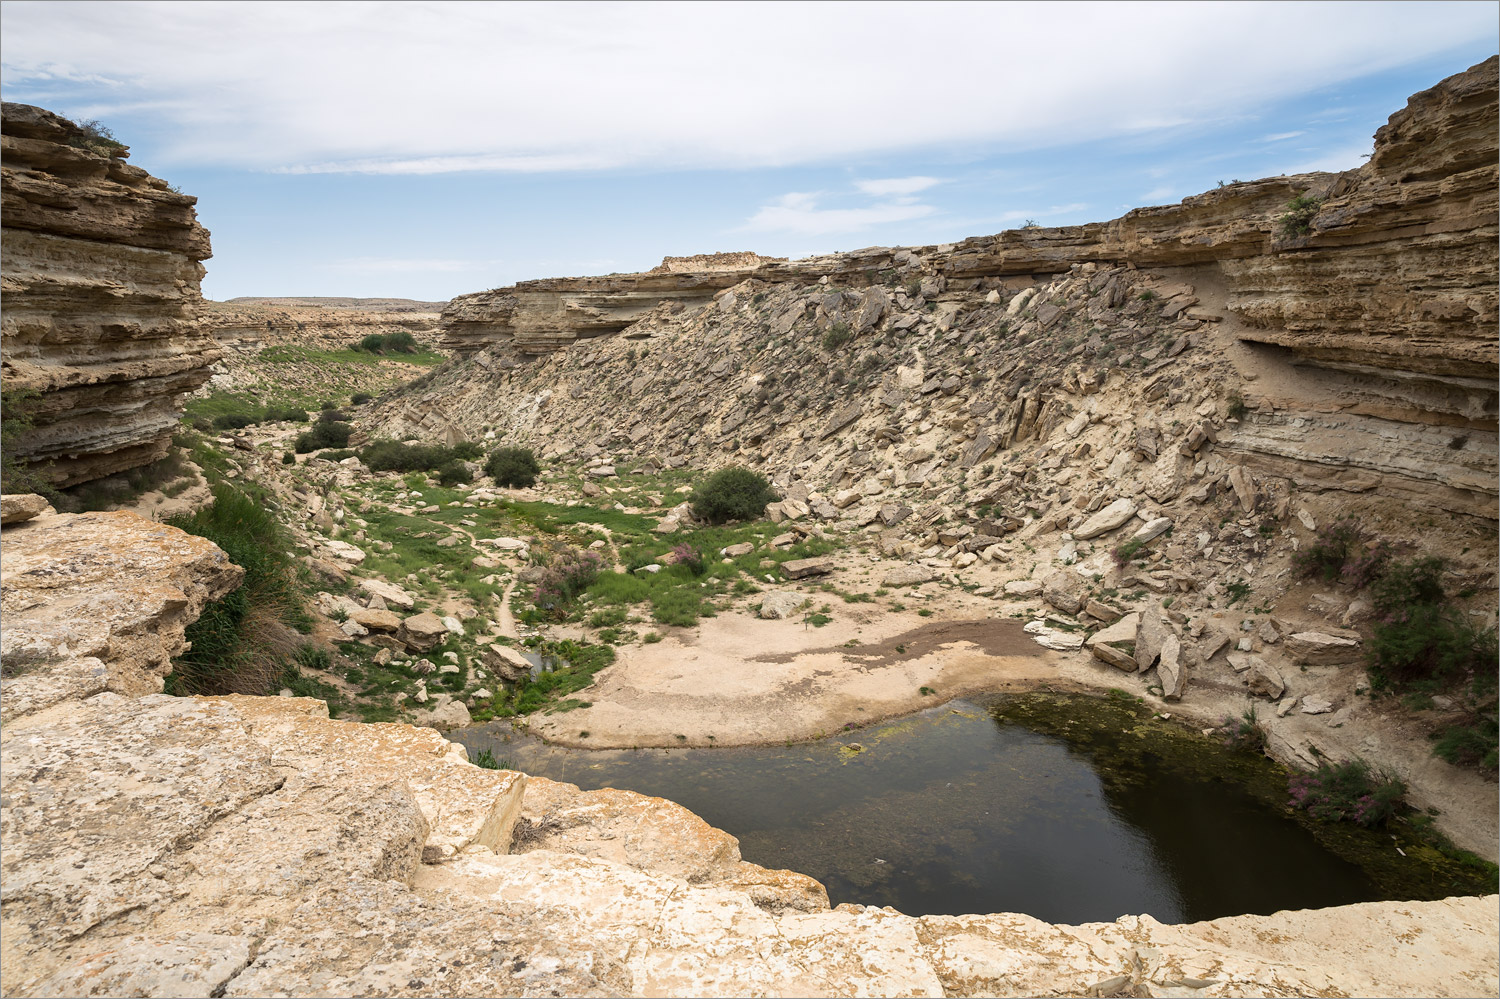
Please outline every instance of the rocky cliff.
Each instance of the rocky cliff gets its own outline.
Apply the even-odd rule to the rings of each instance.
[[[1018,914],[915,917],[852,904],[830,910],[820,885],[801,875],[745,864],[733,839],[670,802],[621,791],[581,792],[574,786],[469,765],[463,750],[427,728],[331,721],[322,702],[293,698],[127,696],[108,677],[137,675],[143,639],[171,652],[201,603],[235,584],[233,569],[212,545],[126,515],[42,514],[5,530],[6,615],[28,614],[23,644],[6,631],[4,697],[0,943],[5,995],[79,996],[428,995],[1192,995],[1495,995],[1500,983],[1493,943],[1500,926],[1495,897],[1362,905],[1166,926],[1145,915],[1080,926],[1056,926]],[[140,593],[137,568],[113,558],[121,537],[151,533],[155,590]],[[17,522],[40,507],[6,497],[6,520]]]
[[[1230,464],[1272,483],[1394,500],[1421,510],[1497,518],[1496,58],[1418,94],[1378,132],[1372,160],[1343,174],[1310,174],[1238,184],[1096,225],[1011,231],[943,246],[867,250],[789,262],[738,255],[728,270],[689,263],[631,275],[537,281],[453,300],[443,318],[450,339],[470,356],[385,408],[375,431],[509,436],[561,454],[645,457],[671,464],[741,461],[831,495],[877,474],[935,504],[954,503],[965,489],[1009,498],[1015,515],[1104,497],[1075,486],[1043,503],[1001,470],[976,474],[975,465],[1011,450],[1019,442],[1040,441],[1082,414],[1083,424],[1135,414],[1131,454],[1150,461],[1148,471],[1094,460],[1092,474],[1117,488],[1121,472],[1143,471],[1135,487],[1162,502],[1182,495],[1208,474],[1208,488],[1227,489]],[[1195,466],[1208,433],[1216,471]]]
[[[128,147],[105,141],[49,111],[7,102],[0,113],[0,194],[5,246],[3,270],[3,376],[6,393],[37,393],[26,405],[34,426],[15,451],[57,485],[69,486],[144,464],[166,455],[182,395],[203,383],[217,354],[214,341],[195,327],[204,259],[210,256],[209,234],[197,223],[193,197],[173,191],[167,183],[126,162]]]

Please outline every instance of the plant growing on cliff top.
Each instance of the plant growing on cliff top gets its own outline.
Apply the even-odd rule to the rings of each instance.
[[[116,140],[111,130],[96,119],[86,119],[74,123],[81,134],[70,137],[67,141],[69,145],[102,155],[112,157],[128,148],[125,144]]]
[[[1293,197],[1287,204],[1287,210],[1277,218],[1278,232],[1281,238],[1288,239],[1312,233],[1311,223],[1321,207],[1324,199],[1308,194]]]

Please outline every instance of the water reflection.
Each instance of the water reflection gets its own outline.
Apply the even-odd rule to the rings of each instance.
[[[1177,773],[1165,760],[1149,766],[1149,781],[1135,768],[1111,766],[1109,745],[1078,746],[990,716],[977,706],[957,702],[914,717],[860,730],[848,737],[786,747],[613,751],[569,750],[510,735],[508,724],[477,727],[452,734],[472,751],[486,748],[525,771],[589,788],[620,787],[677,801],[740,839],[743,857],[764,866],[802,871],[825,883],[832,901],[892,906],[909,914],[1021,911],[1055,923],[1110,920],[1127,913],[1147,913],[1167,923],[1379,898],[1377,890],[1358,868],[1324,850],[1305,829],[1230,784]]]

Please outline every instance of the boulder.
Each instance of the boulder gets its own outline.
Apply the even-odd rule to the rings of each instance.
[[[501,678],[510,682],[516,682],[529,677],[532,665],[520,651],[509,646],[497,644],[490,644],[483,650],[482,661]]]
[[[764,596],[759,607],[759,616],[764,619],[779,620],[793,616],[806,599],[802,594],[786,591],[771,591]]]
[[[720,555],[731,558],[737,558],[752,552],[755,547],[753,543],[749,542],[745,542],[729,546],[721,550]]]
[[[881,580],[882,585],[893,587],[919,585],[939,578],[940,574],[936,569],[930,567],[918,565],[903,565],[889,571]]]
[[[786,576],[791,579],[800,579],[818,575],[826,575],[834,569],[832,563],[820,557],[783,562],[781,567]]]
[[[1085,643],[1096,658],[1127,672],[1134,672],[1137,668],[1134,650],[1141,615],[1136,611],[1123,616],[1113,624],[1090,635]]]
[[[1112,646],[1104,644],[1097,644],[1090,647],[1091,654],[1100,661],[1126,672],[1134,672],[1138,668],[1133,655]]]
[[[1164,698],[1168,700],[1180,700],[1185,684],[1185,671],[1181,658],[1182,649],[1179,639],[1174,635],[1168,634],[1162,644],[1157,667],[1158,675]]]
[[[1076,614],[1083,608],[1083,600],[1078,591],[1081,584],[1081,579],[1076,572],[1056,572],[1043,581],[1043,599],[1053,607],[1067,614]]]
[[[357,608],[349,613],[349,620],[356,622],[370,631],[395,632],[400,626],[402,622],[400,617],[390,610],[363,608]]]
[[[1136,636],[1135,655],[1137,664],[1142,671],[1149,669],[1158,658],[1166,640],[1171,633],[1170,629],[1162,618],[1158,609],[1153,606],[1146,609],[1141,614]]]
[[[1031,580],[1011,580],[1004,584],[1003,591],[1006,595],[1021,599],[1027,599],[1039,595],[1043,590],[1042,582]]]
[[[1286,690],[1285,681],[1277,668],[1259,656],[1249,656],[1247,681],[1250,692],[1274,700],[1279,699]]]
[[[366,557],[366,553],[356,546],[339,540],[329,539],[322,544],[340,561],[355,564],[361,563]]]
[[[1083,646],[1086,637],[1082,634],[1069,632],[1049,626],[1043,621],[1032,621],[1024,626],[1024,631],[1032,636],[1036,642],[1046,648],[1059,651],[1077,650]]]
[[[1360,643],[1356,639],[1317,632],[1301,632],[1286,637],[1286,650],[1293,660],[1299,664],[1329,666],[1352,664],[1361,660]]]
[[[0,525],[12,525],[22,523],[41,515],[56,512],[45,498],[36,494],[22,493],[0,495]]]
[[[455,699],[449,694],[443,693],[433,698],[433,707],[426,719],[430,727],[443,730],[468,726],[472,723],[471,715],[463,702]]]
[[[410,649],[420,652],[434,648],[446,638],[448,630],[442,619],[429,611],[406,618],[402,621],[397,632],[397,638]]]
[[[1093,538],[1118,528],[1135,516],[1138,506],[1132,499],[1122,497],[1088,517],[1078,529],[1072,532],[1075,539],[1084,540]]]

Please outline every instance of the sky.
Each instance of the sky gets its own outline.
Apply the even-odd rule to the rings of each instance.
[[[1140,206],[1172,203],[1226,181],[1360,166],[1375,132],[1411,95],[1500,51],[1500,3],[721,3],[43,2],[0,2],[0,88],[5,100],[39,105],[76,120],[97,119],[131,147],[131,161],[194,196],[215,248],[203,286],[206,297],[326,295],[440,300],[529,278],[647,270],[664,256],[739,250],[794,257],[862,247],[940,243],[1017,227],[1104,221]]]

